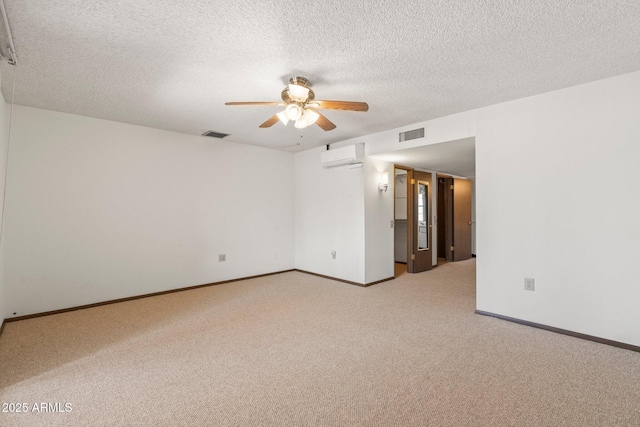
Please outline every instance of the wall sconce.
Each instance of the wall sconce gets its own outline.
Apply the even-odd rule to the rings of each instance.
[[[386,194],[388,187],[388,172],[384,172],[379,175],[379,180],[378,187],[379,191],[384,191]]]

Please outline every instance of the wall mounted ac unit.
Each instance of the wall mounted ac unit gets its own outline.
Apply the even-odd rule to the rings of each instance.
[[[321,152],[321,162],[324,167],[332,167],[344,165],[350,165],[362,163],[364,158],[364,143],[355,144],[347,146],[328,150]]]

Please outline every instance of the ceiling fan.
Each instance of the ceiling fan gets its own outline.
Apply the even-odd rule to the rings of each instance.
[[[368,111],[368,104],[363,102],[341,101],[315,100],[315,95],[310,86],[309,80],[303,77],[291,77],[288,86],[284,88],[281,94],[282,102],[226,102],[225,105],[249,105],[272,106],[285,106],[284,110],[274,115],[259,126],[261,128],[268,128],[280,121],[286,126],[289,121],[294,121],[296,128],[301,129],[316,124],[325,131],[334,130],[337,126],[320,113],[315,109],[327,109],[364,112]]]

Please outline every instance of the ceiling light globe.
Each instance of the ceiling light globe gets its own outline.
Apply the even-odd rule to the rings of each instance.
[[[289,121],[289,119],[286,114],[286,110],[285,112],[284,110],[279,113],[277,113],[277,116],[282,123],[286,126]]]
[[[295,122],[295,128],[301,129],[309,126],[315,123],[319,117],[318,113],[312,110],[308,109],[303,109],[304,112],[300,119]]]
[[[303,112],[301,107],[296,104],[291,104],[286,107],[285,112],[286,116],[291,120],[297,120],[302,116]]]
[[[309,125],[315,124],[319,117],[319,113],[315,111],[306,108],[304,116],[307,123]]]

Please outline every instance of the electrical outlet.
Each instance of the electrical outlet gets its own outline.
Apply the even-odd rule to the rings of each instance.
[[[390,228],[394,228],[394,220],[390,220]]]
[[[218,257],[218,261],[221,262],[225,262],[226,260],[226,254],[219,254]]]
[[[524,289],[530,291],[535,291],[535,282],[534,278],[525,278],[524,281]]]
[[[332,259],[336,259],[336,252],[334,249],[331,253],[332,257]]]

